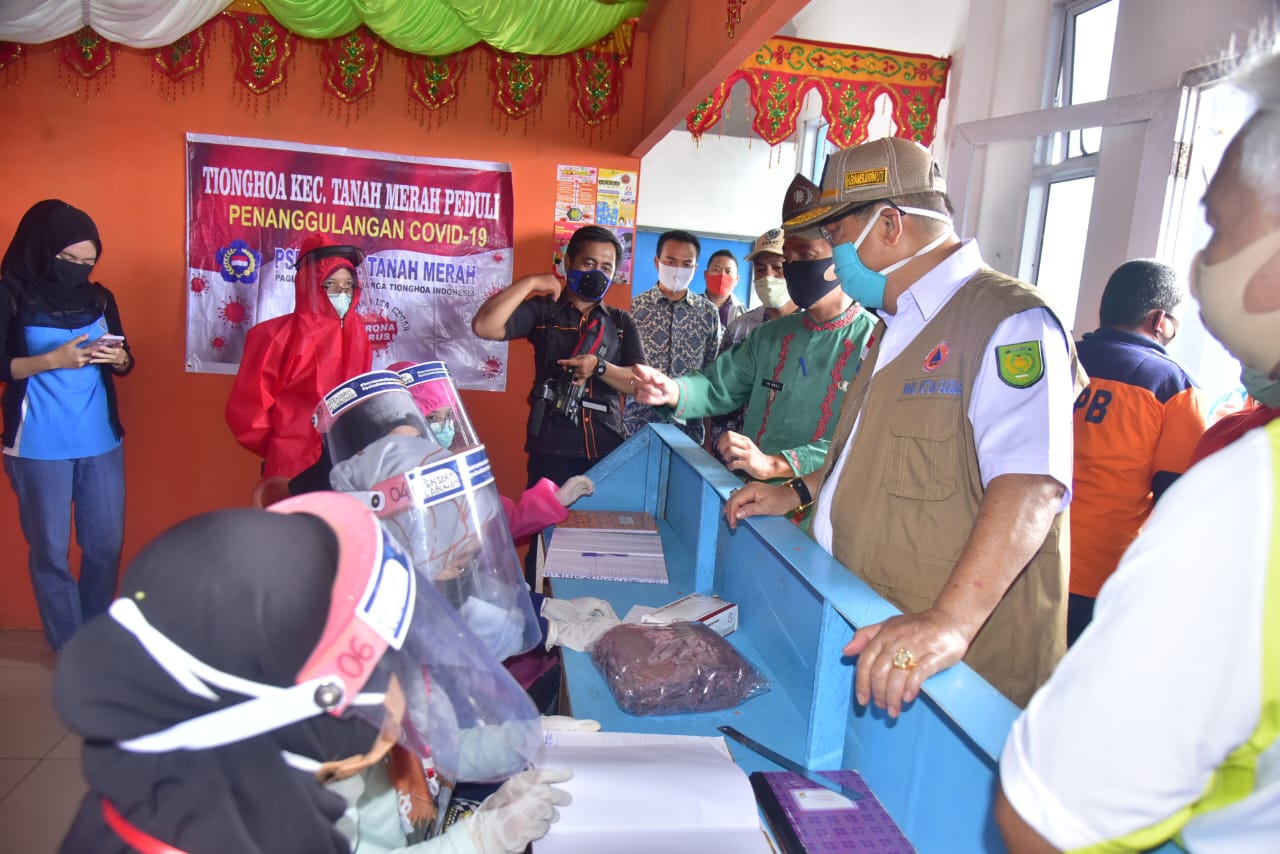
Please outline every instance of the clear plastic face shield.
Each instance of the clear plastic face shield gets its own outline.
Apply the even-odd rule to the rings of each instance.
[[[399,371],[400,377],[416,401],[434,436],[451,451],[459,452],[480,446],[480,442],[467,414],[445,363],[440,361],[430,361],[403,367]]]
[[[412,566],[454,606],[473,632],[499,660],[527,651],[538,644],[541,634],[483,445],[452,456],[442,449],[424,421],[412,394],[402,385],[398,374],[375,371],[353,379],[326,395],[317,410],[317,427],[325,434],[334,466],[329,480],[334,488],[357,496],[373,509],[408,551]],[[448,378],[432,371],[434,384]],[[355,446],[379,435],[360,450]]]
[[[191,693],[217,701],[221,691],[241,695],[246,699],[148,735],[120,742],[123,749],[145,753],[206,749],[238,742],[324,714],[361,717],[380,733],[369,753],[394,740],[432,762],[448,780],[498,781],[526,767],[541,742],[538,714],[530,699],[500,663],[487,652],[433,587],[420,583],[397,544],[359,500],[336,493],[324,492],[301,496],[273,505],[269,512],[312,514],[322,519],[337,535],[340,559],[332,591],[329,614],[320,640],[291,687],[267,685],[214,669],[191,656],[150,625],[136,603],[124,598],[112,604],[110,615],[135,636],[161,666]]]
[[[314,248],[298,254],[294,263],[295,277],[302,276],[308,283],[322,285],[323,292],[306,290],[313,300],[329,299],[341,316],[359,302],[359,295],[369,280],[366,254],[357,247],[348,245],[333,245]]]
[[[384,370],[365,373],[351,379],[327,393],[317,406],[313,418],[313,424],[323,437],[333,466],[331,481],[335,489],[346,492],[365,491],[378,481],[433,459],[445,456],[447,452],[436,439],[398,374]]]
[[[369,503],[408,550],[416,570],[443,595],[492,654],[500,660],[532,649],[541,640],[541,633],[483,445],[395,476],[374,486]]]

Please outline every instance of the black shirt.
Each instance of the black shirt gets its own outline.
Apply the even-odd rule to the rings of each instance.
[[[528,299],[519,306],[506,323],[505,339],[527,338],[533,346],[535,357],[535,377],[530,399],[550,380],[554,379],[563,368],[555,362],[582,353],[595,353],[608,362],[626,367],[646,362],[639,335],[629,312],[596,303],[584,317],[563,292],[559,300],[544,296]],[[547,410],[540,435],[527,439],[525,450],[531,454],[579,457],[593,460],[604,456],[622,443],[622,396],[596,375],[585,381],[584,398],[608,407],[603,413],[583,407],[579,426],[560,415]]]

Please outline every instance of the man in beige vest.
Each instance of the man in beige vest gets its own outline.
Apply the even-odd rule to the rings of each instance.
[[[784,223],[786,228],[821,225],[835,248],[836,272],[846,293],[880,315],[873,346],[848,394],[823,468],[783,485],[753,483],[735,493],[725,509],[730,525],[750,515],[786,513],[815,500],[814,539],[905,613],[875,625],[861,626],[843,652],[859,656],[855,689],[858,703],[874,702],[894,717],[916,696],[925,678],[963,659],[1014,702],[1023,706],[1064,651],[1067,570],[1064,519],[1072,478],[1072,406],[1085,381],[1064,327],[1033,288],[985,267],[975,241],[957,238],[941,175],[929,151],[912,142],[890,137],[833,153],[827,161],[821,195],[813,206]]]

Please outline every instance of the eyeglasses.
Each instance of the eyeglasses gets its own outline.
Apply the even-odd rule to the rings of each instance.
[[[323,286],[327,293],[334,294],[343,294],[352,293],[357,287],[351,284],[345,284],[330,280],[323,283]]]
[[[839,238],[843,230],[843,226],[836,226],[850,218],[859,216],[864,212],[880,206],[886,206],[895,210],[901,215],[906,216],[907,212],[903,211],[899,206],[889,199],[882,199],[865,203],[851,209],[837,218],[828,221],[818,226],[819,231],[825,240],[834,245],[840,242]]]
[[[454,420],[453,414],[441,415],[431,414],[426,417],[427,423],[432,426],[440,426],[452,424]]]
[[[97,263],[97,258],[79,258],[64,252],[60,252],[55,257],[59,260],[85,266],[93,266]]]

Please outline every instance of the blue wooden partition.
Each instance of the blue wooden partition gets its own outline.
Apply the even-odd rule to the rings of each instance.
[[[633,604],[662,605],[690,592],[713,593],[739,605],[740,629],[728,639],[770,679],[771,690],[730,711],[640,718],[621,712],[587,654],[564,650],[571,714],[599,720],[606,730],[717,736],[716,727],[726,723],[814,769],[858,769],[919,851],[943,854],[1003,851],[991,809],[999,753],[1018,709],[963,663],[926,681],[922,695],[895,722],[877,709],[857,706],[852,699],[854,667],[840,652],[856,626],[875,623],[899,612],[790,523],[780,518],[749,519],[730,531],[721,514],[729,492],[741,482],[671,425],[656,425],[637,434],[589,471],[596,492],[574,508],[649,511],[659,520],[670,580],[668,585],[551,579],[554,596],[595,596],[611,601],[621,618]],[[747,770],[777,770],[775,765],[730,742],[735,759]]]

